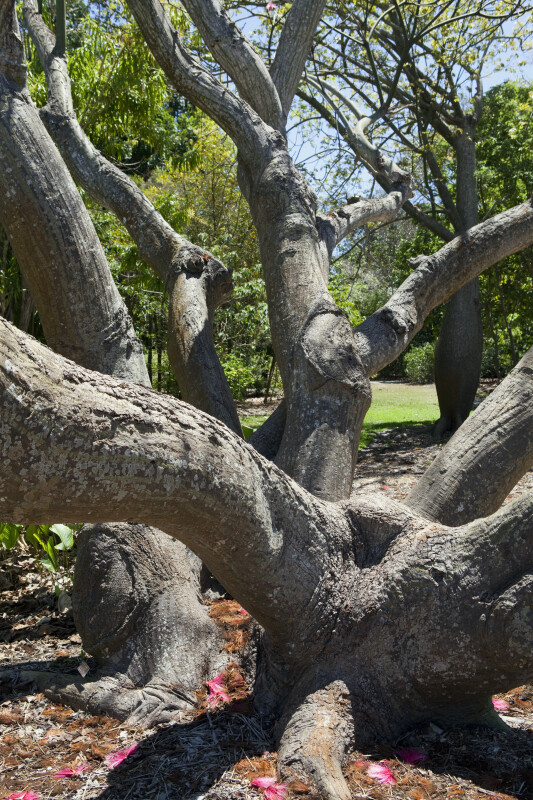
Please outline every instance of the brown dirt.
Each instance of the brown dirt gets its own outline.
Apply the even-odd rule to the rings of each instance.
[[[50,669],[75,673],[83,662],[93,671],[96,664],[84,654],[69,611],[59,614],[54,588],[55,576],[37,570],[30,555],[11,554],[3,560],[0,585],[0,799],[24,791],[59,800],[259,800],[265,793],[249,787],[253,777],[275,774],[275,759],[269,734],[245,698],[238,670],[228,670],[226,685],[233,702],[220,710],[206,711],[207,687],[200,687],[198,707],[174,723],[148,732],[51,703],[24,679],[24,669]],[[473,728],[444,730],[433,724],[412,732],[399,743],[386,743],[369,753],[353,753],[345,764],[354,799],[386,800],[533,800],[533,687],[522,686],[503,696],[510,708],[500,713],[511,729],[505,733]],[[357,486],[388,492],[402,500],[438,450],[426,427],[382,431],[370,446],[361,452]],[[247,634],[246,618],[235,601],[218,601],[210,610],[224,628],[228,651],[234,652]],[[396,784],[384,785],[367,774],[370,762],[388,764]],[[139,742],[137,750],[113,770],[106,766],[105,755]],[[404,763],[395,750],[413,746],[425,752],[424,760],[412,765]],[[79,776],[53,779],[55,772],[87,762],[89,768]],[[533,490],[533,470],[515,487],[509,499]],[[287,798],[313,798],[304,785],[294,784]]]

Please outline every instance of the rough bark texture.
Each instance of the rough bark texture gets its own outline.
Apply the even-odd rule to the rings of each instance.
[[[199,568],[194,567],[183,546],[170,542],[164,534],[151,527],[87,526],[78,542],[78,564],[73,591],[75,621],[86,651],[96,656],[106,677],[104,684],[94,680],[86,691],[75,689],[78,704],[85,700],[92,709],[152,722],[191,702],[196,686],[220,667],[220,641],[200,595]],[[138,383],[149,384],[142,348],[111,276],[103,251],[74,183],[27,96],[5,88],[7,99],[0,113],[0,159],[5,165],[4,202],[0,201],[0,215],[24,275],[38,305],[45,333],[54,349],[84,365]],[[91,147],[71,113],[70,91],[63,60],[53,49],[53,38],[30,2],[28,10],[30,22],[38,24],[45,68],[51,76],[56,111],[65,123],[62,144],[70,142],[81,173],[85,171],[104,192],[111,186],[116,204],[124,209],[129,198],[128,218],[132,225],[149,203],[143,202],[141,193]],[[213,259],[179,238],[153,210],[136,227],[142,252],[152,251],[152,259],[176,281],[182,261],[201,264],[195,273],[208,275],[196,289],[204,303],[207,289],[211,309],[221,298],[221,274],[227,279],[227,271]],[[211,397],[218,388],[198,369],[195,383]],[[56,696],[60,689],[72,700],[69,688],[56,686]],[[159,631],[166,631],[160,645],[156,646]],[[158,592],[149,600],[149,590]]]
[[[393,214],[409,194],[408,177],[367,142],[363,120],[356,130],[367,157],[397,185],[380,206],[351,203],[342,212],[316,217],[316,196],[290,159],[283,133],[263,117],[280,107],[287,112],[323,0],[297,0],[291,7],[270,76],[266,75],[251,47],[215,0],[202,4],[214,16],[201,22],[208,46],[219,55],[242,97],[229,89],[187,53],[157,0],[130,0],[131,8],[151,49],[177,90],[209,114],[232,137],[239,151],[239,182],[251,208],[260,243],[275,353],[287,400],[256,440],[273,464],[228,428],[239,429],[230,413],[228,426],[184,403],[83,368],[58,356],[0,319],[0,519],[35,523],[75,517],[98,525],[102,543],[89,535],[79,564],[93,563],[121,609],[121,625],[101,621],[107,607],[91,597],[91,581],[82,595],[90,611],[85,636],[103,661],[118,643],[118,668],[131,680],[150,680],[140,691],[112,698],[105,676],[96,686],[72,684],[65,690],[73,702],[94,702],[99,696],[139,718],[146,706],[153,717],[186,701],[197,670],[211,668],[202,649],[191,653],[177,633],[179,619],[167,591],[179,591],[196,641],[208,641],[210,624],[195,597],[197,583],[185,579],[176,587],[174,569],[166,566],[176,542],[147,542],[146,526],[155,526],[194,550],[196,555],[262,626],[255,696],[259,708],[279,718],[281,767],[311,780],[324,800],[350,797],[339,766],[348,743],[365,747],[378,738],[394,739],[415,723],[431,720],[495,721],[490,695],[530,679],[533,674],[532,636],[533,500],[529,497],[490,517],[453,529],[387,498],[350,495],[360,429],[370,398],[369,377],[402,351],[434,307],[496,260],[533,242],[533,209],[530,201],[469,230],[430,257],[417,259],[414,272],[385,306],[354,331],[327,291],[329,259],[334,244],[368,214]],[[219,374],[205,367],[213,307],[229,288],[230,276],[210,255],[179,244],[176,262],[172,234],[155,224],[145,226],[147,252],[158,248],[159,269],[170,262],[173,344],[190,377],[201,363],[203,376]],[[63,119],[56,134],[68,133],[65,149],[81,171],[98,159],[76,128]],[[168,649],[174,666],[190,670],[177,691],[158,669]],[[144,571],[146,547],[155,549],[162,596],[148,596],[151,575]],[[118,178],[101,162],[105,198]],[[122,553],[120,562],[106,562],[105,553],[112,540]],[[470,501],[483,508],[484,483],[479,482]],[[129,192],[125,183],[112,197],[117,209]],[[509,459],[500,472],[510,482],[517,473]],[[200,403],[197,387],[187,385],[188,398]],[[201,13],[199,2],[186,0],[192,15]],[[127,599],[133,581],[139,608]],[[142,197],[131,194],[136,209],[145,207]],[[254,81],[237,74],[248,65]],[[197,559],[182,575],[197,573]],[[144,652],[136,645],[144,640],[153,650]],[[131,524],[114,532],[108,523]],[[158,630],[145,625],[155,615]],[[130,570],[139,558],[143,570]]]
[[[44,332],[51,347],[90,368],[143,383],[149,382],[141,346],[134,332],[129,314],[112,280],[103,250],[77,190],[56,149],[25,92],[13,92],[4,82],[0,110],[0,217],[34,301],[43,312],[41,316]],[[86,296],[91,295],[90,310],[86,311]],[[91,291],[97,285],[98,292]]]

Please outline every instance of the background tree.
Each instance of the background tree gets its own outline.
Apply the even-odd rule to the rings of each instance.
[[[394,2],[387,10],[370,3],[337,5],[338,19],[326,17],[300,96],[323,117],[369,169],[386,191],[391,183],[368,162],[361,136],[367,125],[381,120],[385,125],[385,141],[392,141],[420,164],[414,170],[420,195],[415,202],[404,204],[405,212],[444,242],[467,230],[479,221],[480,200],[477,188],[476,133],[483,109],[483,72],[487,63],[506,51],[527,45],[527,8],[519,3],[496,4],[483,0],[475,5],[459,3],[403,5]],[[457,428],[470,412],[479,381],[482,353],[482,328],[478,280],[454,295],[444,316],[435,359],[435,377],[441,415],[434,432],[436,436]]]
[[[261,625],[255,693],[258,706],[279,719],[281,770],[306,776],[326,800],[350,798],[340,767],[346,744],[396,736],[416,721],[457,718],[494,722],[490,694],[531,676],[531,497],[480,520],[473,516],[493,513],[518,476],[533,460],[530,350],[490,404],[477,443],[468,438],[445,449],[447,486],[452,487],[456,529],[449,527],[449,508],[435,512],[437,498],[447,500],[434,480],[411,506],[351,493],[361,424],[370,402],[369,378],[406,348],[431,309],[492,264],[533,242],[533,207],[529,200],[477,225],[430,256],[418,257],[415,270],[383,307],[353,329],[328,292],[329,262],[335,246],[365,221],[391,218],[410,194],[408,176],[368,144],[378,169],[397,178],[391,192],[381,200],[356,200],[328,214],[317,214],[315,194],[290,159],[283,131],[324,3],[298,0],[291,6],[270,72],[217,0],[185,0],[185,6],[210,50],[235,84],[234,92],[191,56],[157,0],[131,0],[131,8],[145,39],[177,89],[214,119],[237,145],[240,185],[250,207],[259,240],[274,348],[285,391],[287,416],[271,425],[281,436],[270,438],[274,464],[243,440],[212,341],[213,308],[229,291],[228,271],[209,253],[178,237],[134,184],[93,149],[70,110],[65,63],[30,1],[26,8],[49,80],[51,103],[42,113],[74,175],[124,220],[142,255],[167,281],[171,298],[169,353],[185,398],[210,409],[210,415],[136,384],[89,371],[51,352],[3,320],[0,324],[0,450],[5,468],[0,475],[0,514],[10,522],[69,515],[86,520],[152,524],[188,545]],[[0,107],[3,196],[0,212],[21,266],[32,249],[57,270],[95,258],[103,288],[112,289],[83,207],[68,194],[68,213],[56,202],[55,215],[36,216],[49,202],[22,203],[29,180],[44,192],[58,185],[47,176],[63,166],[26,95],[23,56],[12,3],[0,0],[2,99]],[[39,246],[39,234],[53,240],[58,228],[80,248],[70,259]],[[174,620],[154,634],[161,656],[179,624]],[[120,364],[124,350],[134,357],[139,351],[132,336],[116,336]],[[206,642],[196,632],[191,643],[183,626],[182,646],[192,658]],[[486,436],[497,439],[495,449],[519,458],[487,458]],[[91,686],[75,686],[78,703],[91,696]],[[143,699],[161,701],[153,686]],[[103,355],[94,342],[90,354],[96,361]],[[86,318],[92,310],[80,291]],[[470,456],[468,476],[462,467],[466,453]],[[169,653],[176,655],[180,645],[174,638]]]

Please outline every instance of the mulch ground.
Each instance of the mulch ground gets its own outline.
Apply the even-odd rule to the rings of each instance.
[[[76,800],[261,800],[266,792],[250,787],[250,781],[259,776],[275,776],[275,758],[270,735],[245,698],[245,688],[234,670],[230,693],[233,702],[222,710],[206,710],[206,688],[199,687],[198,707],[172,724],[147,731],[52,703],[24,678],[24,670],[41,669],[75,670],[96,667],[83,652],[69,610],[60,613],[54,588],[58,577],[37,569],[31,556],[10,554],[2,563],[0,581],[0,800],[11,795]],[[511,729],[503,732],[477,728],[444,730],[433,723],[412,732],[398,743],[385,743],[369,753],[354,752],[346,761],[346,773],[355,798],[375,800],[533,800],[533,687],[523,686],[499,697],[508,705],[499,713]],[[389,492],[401,501],[438,451],[427,428],[420,427],[383,431],[361,454],[357,485],[372,490]],[[226,628],[229,651],[247,631],[238,603],[222,601],[211,610]],[[395,783],[384,784],[367,773],[371,763],[387,767]],[[533,490],[533,470],[513,489],[510,499]],[[314,798],[305,785],[292,785],[287,798]],[[115,768],[113,754],[136,744],[137,748]],[[404,752],[415,749],[421,760],[406,764]],[[76,774],[57,779],[52,776],[67,768]]]

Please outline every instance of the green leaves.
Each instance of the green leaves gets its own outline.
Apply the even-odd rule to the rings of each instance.
[[[51,525],[30,525],[26,527],[9,523],[0,524],[0,545],[9,550],[13,549],[20,541],[33,548],[38,553],[43,553],[39,557],[39,563],[49,571],[56,572],[61,566],[68,567],[68,551],[74,547],[74,532],[80,529],[80,525],[55,524]]]
[[[67,550],[72,548],[74,544],[74,537],[72,528],[66,525],[56,524],[50,527],[50,530],[58,536],[60,540],[59,544],[55,545],[55,550]]]
[[[13,549],[17,543],[23,526],[8,523],[2,524],[0,522],[0,545],[9,550]]]

